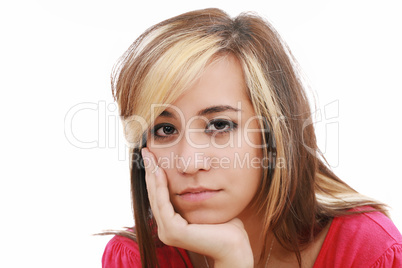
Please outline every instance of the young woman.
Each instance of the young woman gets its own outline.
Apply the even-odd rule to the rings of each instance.
[[[131,184],[135,221],[135,227],[118,233],[107,245],[102,259],[103,267],[340,267],[402,267],[402,237],[386,214],[384,205],[359,194],[329,170],[318,150],[313,125],[309,123],[311,112],[292,54],[269,23],[254,15],[242,14],[233,19],[219,9],[206,9],[183,14],[154,25],[138,38],[121,59],[113,80],[114,93],[125,128],[127,140],[131,143]]]

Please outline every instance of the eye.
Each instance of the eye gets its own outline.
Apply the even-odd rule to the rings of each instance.
[[[225,133],[233,130],[237,128],[237,124],[229,120],[219,119],[214,119],[209,122],[206,128],[206,131],[204,132],[211,133]]]
[[[156,138],[165,138],[178,133],[174,126],[170,124],[163,123],[155,126],[153,130],[151,131],[152,135]]]

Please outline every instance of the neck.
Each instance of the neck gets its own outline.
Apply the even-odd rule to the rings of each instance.
[[[245,229],[248,235],[249,240],[253,253],[254,257],[254,261],[255,267],[265,267],[265,261],[266,257],[260,262],[263,246],[264,248],[264,237],[262,236],[263,230],[263,225],[264,221],[262,216],[258,216],[254,211],[247,210],[239,215],[239,219],[243,222]],[[268,231],[268,242],[272,241],[273,237],[272,232]],[[266,249],[266,255],[270,249],[269,249],[268,245],[265,245]]]
[[[295,253],[284,248],[277,242],[275,241],[271,252],[271,244],[274,238],[273,233],[269,230],[267,234],[268,236],[266,245],[264,245],[263,228],[263,217],[256,216],[255,213],[243,213],[239,217],[242,221],[249,238],[254,257],[254,267],[266,267],[266,262],[268,255],[270,255],[268,267],[298,267],[298,262]],[[303,260],[303,264],[307,267],[313,267],[316,259],[320,251],[330,227],[331,223],[330,221],[307,247],[301,249],[301,256]],[[261,257],[263,247],[265,247],[265,256]]]

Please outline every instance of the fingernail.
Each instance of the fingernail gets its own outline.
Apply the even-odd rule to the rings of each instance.
[[[145,147],[141,149],[141,153],[143,157],[148,156],[149,156],[149,153],[146,147]]]

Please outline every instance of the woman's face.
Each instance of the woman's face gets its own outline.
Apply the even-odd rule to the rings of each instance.
[[[261,180],[262,172],[261,161],[262,157],[261,140],[261,131],[251,103],[246,93],[246,87],[239,61],[232,55],[227,55],[208,65],[205,71],[192,87],[181,96],[157,118],[150,132],[147,143],[149,150],[156,156],[159,166],[166,172],[171,202],[178,213],[190,223],[221,223],[226,222],[236,217],[247,217],[247,213],[252,213],[248,207],[256,193]]]

